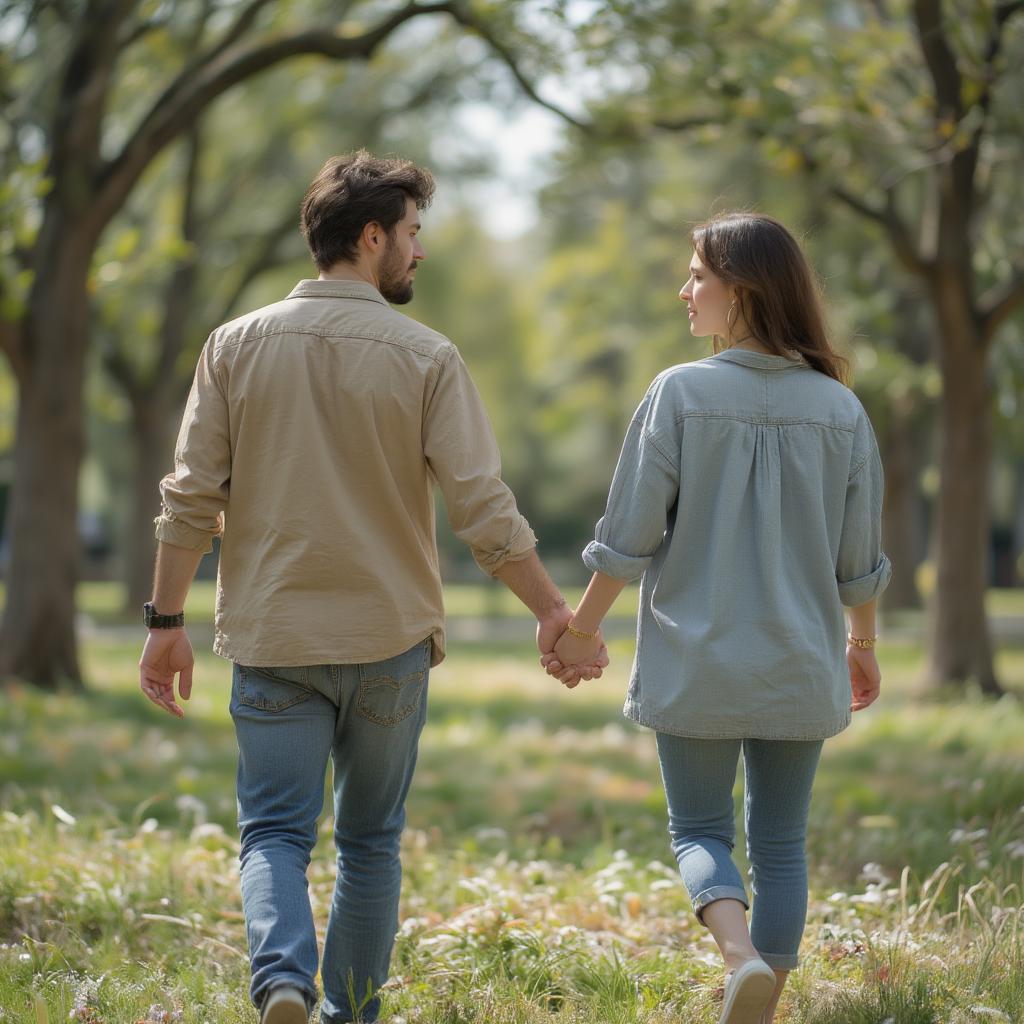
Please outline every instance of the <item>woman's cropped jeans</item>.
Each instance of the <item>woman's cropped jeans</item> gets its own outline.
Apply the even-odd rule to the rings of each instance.
[[[796,968],[807,908],[806,830],[812,786],[823,741],[691,739],[658,732],[657,744],[668,805],[670,842],[697,917],[710,902],[729,897],[750,906],[742,880],[731,856],[735,839],[735,814],[732,794],[741,747],[745,766],[745,828],[754,899],[751,920],[751,937],[754,946],[768,965],[781,971]]]
[[[234,666],[231,708],[239,749],[237,789],[241,850],[241,886],[252,970],[251,997],[258,1008],[272,989],[286,984],[304,992],[311,1007],[315,1001],[318,949],[306,878],[323,803],[326,768],[330,757],[334,766],[334,832],[338,869],[320,968],[325,997],[319,1014],[323,1024],[376,1020],[379,1012],[378,988],[385,982],[397,927],[401,873],[399,847],[405,818],[404,805],[415,765],[419,737],[424,724],[431,643],[428,639],[395,658],[361,665],[329,665],[276,668]]]

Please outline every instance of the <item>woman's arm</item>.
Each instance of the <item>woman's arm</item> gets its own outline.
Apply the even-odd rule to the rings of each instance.
[[[851,685],[851,710],[855,712],[864,709],[874,702],[880,694],[881,674],[873,646],[875,636],[877,599],[873,598],[868,601],[848,609],[851,637],[871,642],[872,647],[863,647],[851,642],[847,642],[847,660]]]
[[[595,572],[579,605],[574,613],[570,625],[583,632],[594,632],[598,631],[604,618],[626,585],[627,580],[612,577],[601,572]]]
[[[853,637],[865,639],[875,637],[876,625],[876,617],[877,597],[857,606],[848,609],[850,632]]]

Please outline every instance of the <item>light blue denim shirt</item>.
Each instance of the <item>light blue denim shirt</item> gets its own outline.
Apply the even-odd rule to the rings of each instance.
[[[655,379],[632,419],[612,482],[607,508],[583,557],[589,569],[629,581],[642,576],[636,652],[624,712],[627,717],[659,731],[694,738],[822,739],[838,733],[850,723],[850,682],[846,663],[844,606],[858,606],[883,592],[892,569],[880,546],[883,473],[874,434],[863,407],[851,390],[800,361],[732,348],[707,359],[670,368]]]

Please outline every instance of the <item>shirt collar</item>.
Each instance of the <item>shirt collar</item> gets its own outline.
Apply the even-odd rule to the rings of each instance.
[[[306,279],[300,281],[289,294],[287,298],[354,298],[378,302],[384,305],[389,304],[377,289],[365,282],[350,280],[334,280]]]
[[[792,358],[772,354],[757,352],[745,349],[731,348],[718,353],[710,358],[721,360],[764,370],[785,370],[795,368],[804,367],[808,365],[803,356],[796,352]]]

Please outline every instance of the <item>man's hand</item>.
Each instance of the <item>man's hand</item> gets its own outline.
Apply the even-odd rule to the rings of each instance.
[[[538,650],[542,656],[553,651],[556,643],[571,620],[573,612],[567,604],[563,603],[538,619],[538,623],[536,637]]]
[[[850,673],[851,689],[851,710],[855,712],[864,709],[876,700],[880,693],[881,675],[874,650],[860,648],[855,645],[847,645],[847,661]]]
[[[184,711],[174,700],[174,676],[179,673],[179,692],[181,700],[188,700],[191,694],[194,657],[189,639],[184,629],[149,630],[139,664],[141,689],[152,702],[176,717],[184,718]]]

